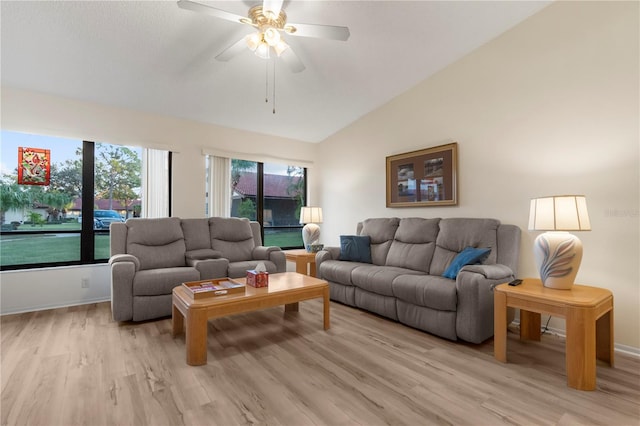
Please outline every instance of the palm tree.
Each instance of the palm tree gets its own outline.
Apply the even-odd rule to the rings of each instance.
[[[42,198],[41,203],[49,207],[47,211],[53,221],[58,221],[60,215],[72,201],[72,196],[69,194],[56,191],[47,191],[42,194]]]
[[[10,210],[21,210],[30,206],[31,202],[29,195],[18,185],[15,183],[0,182],[0,224],[4,224],[5,220],[5,213]]]

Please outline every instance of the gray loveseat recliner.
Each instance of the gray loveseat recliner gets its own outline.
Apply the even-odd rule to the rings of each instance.
[[[248,269],[253,269],[262,261],[270,273],[284,272],[286,268],[286,257],[279,247],[263,247],[259,223],[239,218],[221,218],[183,219],[172,217],[153,219],[130,219],[123,223],[112,223],[110,229],[111,306],[114,321],[142,321],[171,315],[172,289],[184,282],[225,277],[237,278],[245,276]]]
[[[373,218],[357,224],[357,235],[370,236],[371,264],[340,260],[340,247],[328,247],[316,255],[317,276],[329,282],[331,299],[352,306],[361,308],[442,337],[453,340],[461,339],[473,343],[480,343],[493,335],[493,289],[495,285],[510,281],[516,277],[520,240],[520,229],[513,225],[502,225],[498,220],[466,218],[433,219],[417,218]],[[441,276],[455,257],[467,247],[492,249],[481,264],[463,266],[455,280]]]

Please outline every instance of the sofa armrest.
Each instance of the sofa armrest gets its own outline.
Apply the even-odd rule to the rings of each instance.
[[[130,254],[116,254],[118,255],[111,256],[109,260],[109,265],[113,266],[115,264],[121,262],[130,262],[134,264],[135,266],[135,271],[141,270],[140,269],[140,262],[138,258],[137,257]]]
[[[252,260],[267,260],[273,262],[276,267],[276,270],[278,273],[286,271],[286,258],[284,253],[280,247],[274,246],[257,246],[253,249],[252,256]]]
[[[510,268],[505,265],[495,264],[490,265],[468,265],[463,267],[460,271],[465,271],[473,273],[481,274],[486,278],[492,280],[501,280],[501,282],[506,282],[511,280],[514,278],[508,278],[513,276],[514,272]]]
[[[252,252],[252,260],[270,260],[270,253],[281,251],[280,247],[272,246],[255,246]]]
[[[115,321],[128,321],[133,319],[133,282],[136,272],[140,266],[138,259],[132,255],[116,255],[109,259],[111,278],[111,304],[112,316]]]
[[[510,281],[515,277],[510,268],[504,265],[470,265],[462,268],[457,276],[456,283],[458,302],[456,321],[456,333],[459,338],[472,343],[480,343],[493,336],[494,300],[493,290],[496,285]]]
[[[276,267],[276,271],[279,273],[282,272],[286,272],[286,257],[284,252],[280,250],[276,251],[271,251],[269,254],[269,260],[274,263]]]
[[[200,280],[220,278],[227,277],[229,261],[223,258],[213,259],[191,259],[187,258],[187,265],[190,266],[195,267],[198,271],[200,275]]]
[[[316,269],[318,272],[321,263],[327,260],[339,260],[340,248],[338,247],[324,247],[323,250],[318,251],[315,258],[316,262]]]
[[[185,256],[186,261],[193,260],[218,259],[222,257],[222,253],[219,251],[211,249],[198,249],[196,250],[192,250],[186,251]],[[192,264],[188,266],[193,266]]]

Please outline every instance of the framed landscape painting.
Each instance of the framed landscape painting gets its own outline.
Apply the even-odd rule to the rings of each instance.
[[[407,207],[446,206],[457,205],[457,143],[454,143],[386,157],[386,207]]]

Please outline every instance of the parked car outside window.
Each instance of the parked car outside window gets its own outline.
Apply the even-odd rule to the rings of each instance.
[[[94,210],[94,229],[109,229],[109,227],[112,222],[124,222],[124,220],[116,211],[112,210]]]

